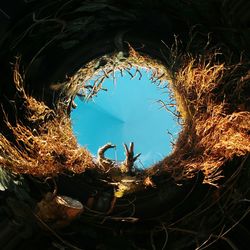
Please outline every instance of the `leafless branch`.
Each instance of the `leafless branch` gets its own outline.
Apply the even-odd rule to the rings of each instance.
[[[114,165],[114,161],[105,157],[105,153],[108,149],[113,148],[117,147],[116,146],[110,143],[108,143],[106,144],[100,148],[99,147],[98,152],[97,161],[100,166],[105,169],[112,167]]]
[[[161,104],[164,109],[165,109],[173,115],[179,119],[180,117],[181,116],[177,114],[167,107],[169,106],[171,106],[167,104],[162,101],[163,100],[158,100],[157,102]],[[172,104],[171,105],[172,107]]]
[[[134,165],[134,162],[138,159],[141,154],[142,153],[140,153],[135,156],[134,155],[134,143],[132,142],[129,147],[125,144],[124,145],[125,150],[126,158],[123,165],[125,166],[126,170],[126,172],[131,172],[132,169]]]

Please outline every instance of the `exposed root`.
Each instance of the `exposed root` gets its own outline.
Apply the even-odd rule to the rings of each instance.
[[[124,172],[131,173],[132,169],[134,166],[135,161],[140,157],[141,153],[140,153],[135,156],[134,155],[134,143],[132,143],[134,142],[130,143],[130,147],[128,149],[128,147],[125,143],[124,146],[125,150],[126,158],[123,164],[122,165],[122,172]]]
[[[150,80],[154,84],[159,86],[166,87],[165,84],[168,79],[168,70],[157,60],[151,58],[145,55],[141,55],[137,52],[128,44],[129,48],[129,57],[124,57],[122,52],[115,53],[101,57],[90,62],[80,69],[73,75],[70,77],[68,77],[64,83],[53,84],[50,86],[52,90],[60,92],[61,99],[68,107],[70,113],[72,106],[72,101],[76,96],[80,96],[81,99],[88,101],[95,97],[100,91],[108,91],[103,85],[104,81],[108,78],[113,80],[115,86],[117,78],[116,74],[119,70],[122,78],[126,74],[130,75],[131,80],[137,77],[141,80],[142,76],[141,70],[145,70],[151,74]],[[134,67],[135,72],[130,71]]]
[[[116,146],[111,144],[112,143],[108,143],[103,146],[99,148],[98,153],[97,161],[100,166],[105,170],[112,168],[115,163],[116,162],[112,160],[105,157],[105,153],[108,149],[113,148],[117,147]]]

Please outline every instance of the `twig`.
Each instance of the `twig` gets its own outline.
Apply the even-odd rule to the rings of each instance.
[[[142,74],[138,68],[137,66],[136,69],[134,76],[131,78],[131,80],[135,78],[137,74],[138,72],[140,76],[139,75],[139,80],[143,79],[142,78]]]
[[[164,108],[173,115],[177,118],[179,119],[180,117],[181,116],[177,114],[170,109],[169,109],[167,104],[166,104],[161,100],[156,101],[162,105],[161,107]]]
[[[26,75],[32,64],[35,60],[41,53],[41,52],[51,44],[57,39],[56,35],[55,37],[48,41],[43,47],[38,50],[38,51],[31,60],[28,65],[25,71],[25,74],[23,75]]]
[[[158,81],[159,80],[160,82],[160,80],[165,74],[166,73],[162,73],[158,78],[158,74],[156,77],[154,81],[151,82],[154,83]]]
[[[153,250],[156,250],[157,249],[154,242],[154,232],[156,231],[158,232],[161,231],[159,232],[164,231],[165,233],[165,240],[161,249],[164,250],[166,249],[166,247],[168,240],[168,234],[167,229],[165,225],[166,224],[162,224],[160,229],[158,229],[156,228],[151,231],[150,235],[150,239],[151,245]]]
[[[168,240],[168,232],[166,227],[165,224],[162,224],[162,225],[164,229],[165,235],[166,235],[164,244],[163,245],[162,250],[165,250],[166,248],[166,247]]]
[[[130,71],[125,68],[124,70],[131,76],[131,79],[133,79],[133,75]]]
[[[125,76],[123,74],[123,69],[119,68],[118,70],[120,71],[121,77]]]
[[[102,68],[102,73],[105,75],[106,79],[110,77],[109,76],[105,70],[103,69]]]
[[[125,143],[124,146],[125,150],[126,158],[123,165],[125,166],[127,172],[131,172],[132,170],[133,165],[134,167],[134,162],[138,159],[141,154],[142,153],[140,153],[135,156],[134,155],[134,143],[132,143],[134,142],[130,143],[130,147],[128,149],[128,147]]]
[[[55,14],[55,17],[57,17],[59,13],[63,10],[63,8],[75,0],[70,0],[68,1],[59,8]]]
[[[38,20],[37,18],[36,20],[35,14],[34,12],[32,16],[34,23],[21,35],[20,35],[16,42],[15,42],[13,46],[12,44],[12,49],[14,49],[24,38],[35,26],[44,22],[54,22],[58,23],[62,25],[61,31],[58,33],[62,33],[66,26],[66,23],[64,21],[57,19],[46,19],[46,18]],[[51,40],[53,40],[52,38]]]
[[[105,157],[105,153],[108,149],[113,148],[117,147],[116,146],[110,143],[108,143],[106,144],[100,148],[99,147],[98,151],[97,155],[98,153],[97,161],[99,165],[105,169],[108,168],[112,167],[114,165],[114,161]]]
[[[10,20],[10,16],[4,11],[0,8],[0,12],[9,20]]]
[[[112,73],[113,81],[113,85],[116,86],[116,82],[115,71],[115,66],[113,66],[113,72],[112,70],[113,75]]]

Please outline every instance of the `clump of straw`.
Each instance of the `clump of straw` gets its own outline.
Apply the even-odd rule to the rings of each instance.
[[[30,174],[36,176],[52,176],[65,171],[69,171],[75,173],[81,173],[86,169],[94,166],[90,153],[84,148],[79,147],[76,139],[72,131],[70,118],[67,116],[65,111],[59,109],[55,112],[49,108],[43,103],[26,94],[23,85],[23,81],[19,73],[18,64],[17,64],[14,71],[14,80],[17,92],[17,96],[23,101],[23,119],[25,123],[19,120],[14,125],[9,122],[7,116],[5,117],[6,123],[12,135],[12,139],[7,138],[4,134],[0,134],[0,165],[5,167],[18,174]]]
[[[233,157],[246,155],[250,150],[250,112],[246,105],[244,107],[244,100],[243,95],[248,79],[247,75],[249,74],[241,64],[232,66],[228,66],[223,63],[216,63],[214,59],[217,56],[203,57],[198,59],[194,59],[188,56],[183,59],[183,65],[172,76],[172,80],[171,84],[177,101],[177,108],[180,112],[184,122],[183,129],[175,145],[173,154],[163,160],[161,164],[161,168],[170,171],[175,179],[180,179],[192,177],[198,171],[203,171],[206,183],[216,185],[217,180],[222,177],[222,167],[225,162],[232,159]]]

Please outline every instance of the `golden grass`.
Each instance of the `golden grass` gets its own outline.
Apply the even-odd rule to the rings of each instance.
[[[176,180],[193,177],[194,174],[201,170],[205,176],[204,182],[215,185],[218,180],[222,177],[222,167],[224,163],[236,156],[243,156],[250,152],[250,113],[246,106],[241,104],[247,101],[243,99],[244,86],[249,85],[248,73],[243,68],[241,71],[241,65],[227,66],[224,64],[214,62],[212,57],[195,59],[186,56],[183,66],[173,74],[171,85],[173,87],[175,96],[177,100],[177,108],[181,113],[184,124],[183,129],[179,136],[172,154],[164,159],[157,167],[169,171]],[[227,86],[230,86],[229,91]]]
[[[158,85],[165,83],[169,78],[168,69],[162,65],[162,63],[155,59],[149,57],[149,56],[140,54],[136,51],[128,44],[129,48],[129,54],[128,58],[123,56],[122,52],[117,53],[117,52],[95,59],[91,61],[78,70],[73,76],[67,77],[66,81],[62,83],[53,84],[49,87],[53,90],[59,92],[64,102],[69,103],[68,99],[69,100],[73,98],[74,99],[79,92],[87,101],[94,97],[98,92],[102,90],[107,90],[103,86],[104,81],[108,78],[113,81],[115,85],[118,77],[116,73],[120,73],[122,78],[126,73],[130,75],[131,79],[138,77],[140,80],[142,77],[141,70],[143,69],[147,71],[151,76],[150,80]],[[130,70],[135,68],[136,72],[132,74]],[[102,66],[97,66],[101,61],[104,62]]]
[[[87,81],[96,77],[94,85],[94,90],[96,87],[96,94],[102,87],[102,82],[107,78],[112,77],[115,84],[115,72],[120,71],[121,75],[128,73],[132,78],[136,76],[140,78],[140,69],[144,69],[152,73],[152,82],[158,82],[159,85],[168,81],[172,100],[170,105],[176,104],[177,113],[176,114],[177,118],[181,117],[183,128],[174,147],[173,153],[158,164],[145,172],[151,174],[155,173],[158,169],[170,172],[175,179],[179,180],[193,177],[198,171],[202,171],[205,176],[204,182],[215,185],[222,176],[222,167],[226,161],[230,160],[236,156],[242,156],[250,152],[250,137],[249,133],[250,123],[250,113],[247,109],[244,92],[249,82],[249,73],[243,63],[236,65],[232,65],[224,63],[219,63],[216,59],[218,52],[210,53],[205,56],[199,55],[196,59],[187,54],[183,55],[178,53],[177,48],[172,48],[169,54],[166,58],[166,67],[160,62],[145,55],[141,55],[129,45],[129,54],[128,58],[119,59],[119,54],[115,53],[105,57],[106,65],[94,71],[94,66],[100,59],[91,62],[81,69],[73,76],[69,80],[64,86],[68,86],[68,97],[74,96],[82,87],[83,91]],[[129,71],[132,67],[138,70],[133,76]]]
[[[68,98],[73,98],[79,89],[84,87],[87,81],[93,74],[102,73],[102,77],[106,77],[118,70],[128,70],[132,67],[141,67],[150,70],[155,67],[153,74],[156,79],[161,80],[171,79],[170,84],[177,105],[177,109],[181,116],[183,127],[176,142],[172,154],[155,166],[145,172],[146,175],[155,173],[158,169],[170,172],[176,181],[193,177],[198,171],[202,171],[205,177],[204,182],[215,185],[222,176],[222,166],[228,161],[237,156],[242,156],[250,152],[250,113],[246,98],[246,88],[249,84],[249,71],[243,64],[233,65],[228,65],[216,62],[216,54],[194,58],[188,55],[184,56],[172,53],[179,59],[169,57],[170,62],[179,62],[168,69],[159,63],[146,56],[142,56],[130,47],[130,54],[127,60],[114,63],[117,59],[115,55],[109,56],[106,67],[94,71],[93,67],[96,62],[92,62],[84,68],[79,70],[69,81],[65,86],[61,105],[54,111],[50,109],[43,103],[36,100],[25,93],[23,86],[23,81],[19,73],[18,66],[13,73],[18,95],[24,100],[25,112],[24,117],[29,125],[25,125],[19,121],[15,126],[6,121],[8,126],[14,137],[14,141],[9,141],[4,135],[0,134],[0,164],[10,169],[16,173],[26,173],[38,176],[54,175],[66,170],[79,173],[90,167],[96,167],[89,152],[85,149],[78,146],[76,138],[73,134],[70,119],[66,113],[67,105],[63,102]]]
[[[23,86],[23,81],[19,73],[18,66],[16,66],[14,73],[14,79],[18,95],[22,98],[25,112],[23,113],[24,119],[29,124],[24,124],[19,121],[14,125],[9,122],[7,116],[5,119],[8,127],[14,139],[11,140],[2,134],[0,134],[0,165],[7,168],[15,173],[22,174],[30,174],[36,176],[52,176],[65,171],[69,171],[75,173],[81,173],[87,168],[95,166],[94,165],[91,154],[84,148],[80,148],[72,131],[70,118],[65,113],[62,109],[55,112],[47,107],[43,102],[40,102],[29,96],[25,92]]]

